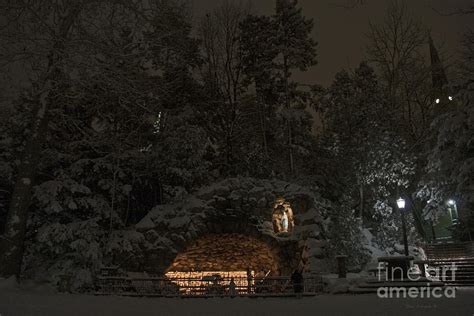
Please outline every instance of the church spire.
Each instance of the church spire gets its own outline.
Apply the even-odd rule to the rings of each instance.
[[[433,42],[433,40],[430,33],[429,38],[430,53],[431,61],[432,84],[434,89],[442,90],[444,86],[448,84],[448,81],[441,61],[437,50]]]

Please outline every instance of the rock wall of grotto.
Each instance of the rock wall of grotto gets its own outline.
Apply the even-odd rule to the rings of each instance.
[[[289,274],[298,267],[304,267],[306,273],[316,273],[329,271],[325,258],[326,244],[320,211],[324,206],[315,195],[306,188],[280,181],[260,180],[249,178],[230,178],[186,196],[183,200],[174,204],[156,206],[135,228],[144,235],[143,254],[140,259],[128,263],[130,269],[159,273],[166,273],[177,259],[183,259],[177,255],[194,248],[194,253],[199,253],[198,244],[210,236],[217,238],[221,235],[227,238],[233,234],[235,243],[242,243],[242,235],[266,243],[275,261],[272,274]],[[275,232],[275,202],[286,201],[291,206],[293,226],[289,232]],[[216,261],[212,259],[220,250],[216,248],[213,252],[206,251],[207,258],[196,262],[208,262],[212,266],[203,268],[217,268]],[[245,246],[239,246],[241,251],[255,252],[256,246],[249,243]],[[218,246],[224,248],[225,243]]]
[[[169,270],[175,272],[204,271],[246,271],[248,269],[257,273],[270,271],[270,273],[277,274],[280,269],[277,255],[271,247],[265,242],[257,238],[242,234],[237,234],[212,234],[201,237],[193,242],[184,252],[180,252],[174,260]]]

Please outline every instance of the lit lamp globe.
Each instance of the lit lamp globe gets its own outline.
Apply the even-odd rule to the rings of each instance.
[[[457,203],[455,201],[451,199],[452,200],[448,200],[447,204],[448,202],[448,205],[453,206]]]
[[[397,201],[397,205],[399,209],[403,210],[405,207],[405,200],[403,198],[399,198]]]

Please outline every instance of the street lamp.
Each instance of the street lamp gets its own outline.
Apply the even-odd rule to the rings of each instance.
[[[404,248],[405,256],[408,256],[409,254],[407,236],[406,226],[405,213],[405,201],[404,199],[400,197],[397,201],[397,205],[401,213],[402,225],[403,236]]]
[[[405,200],[403,198],[399,198],[397,201],[397,205],[400,210],[403,210],[405,207]]]
[[[457,224],[459,220],[458,219],[458,213],[457,208],[456,201],[452,199],[451,199],[447,201],[447,203],[449,207],[448,209],[450,213],[452,223],[455,224]]]

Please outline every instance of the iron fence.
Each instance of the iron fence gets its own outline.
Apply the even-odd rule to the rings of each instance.
[[[108,295],[112,294],[136,296],[195,297],[256,296],[281,296],[304,295],[314,295],[322,290],[322,280],[321,276],[313,276],[304,278],[299,290],[297,284],[295,292],[295,285],[288,276],[257,278],[248,278],[244,277],[234,278],[227,278],[218,276],[198,278],[171,278],[156,276],[132,277],[126,276],[100,276],[96,278],[96,294],[101,295]]]

